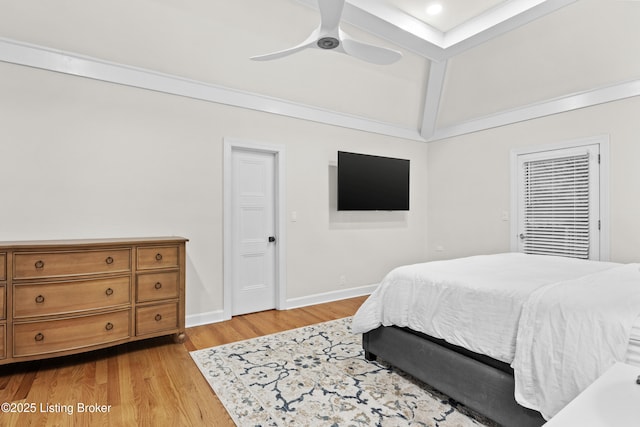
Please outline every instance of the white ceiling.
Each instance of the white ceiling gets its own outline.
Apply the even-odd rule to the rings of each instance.
[[[253,55],[285,48],[305,37],[318,21],[317,0],[230,1],[226,0],[141,0],[125,16],[120,12],[131,5],[125,0],[106,2],[67,0],[65,9],[39,0],[24,0],[0,12],[0,61],[28,66],[241,107],[415,140],[431,140],[548,114],[639,94],[640,59],[638,55],[640,4],[639,0],[445,0],[440,22],[430,21],[422,11],[430,0],[347,0],[343,16],[344,29],[365,42],[401,50],[405,57],[391,66],[376,66],[342,55],[311,49],[279,61],[257,62],[248,60]]]
[[[355,26],[426,58],[439,62],[447,59],[481,43],[533,21],[572,3],[578,0],[346,0],[342,21]],[[437,16],[428,16],[425,8],[436,2],[442,2],[443,11]],[[317,8],[317,0],[297,0],[311,7]]]
[[[388,0],[387,3],[401,11],[410,15],[444,33],[458,27],[471,19],[487,12],[491,9],[507,2],[510,0]],[[436,15],[429,15],[426,8],[439,3],[442,7],[442,11]]]

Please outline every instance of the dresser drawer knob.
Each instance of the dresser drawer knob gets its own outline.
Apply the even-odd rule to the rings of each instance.
[[[39,342],[44,340],[44,335],[41,333],[37,333],[34,338],[35,340],[35,341]]]
[[[114,292],[112,288],[107,288],[105,292],[105,293],[107,296],[111,296]]]
[[[35,302],[39,304],[43,303],[45,301],[45,297],[41,295],[39,295],[35,298]]]
[[[162,319],[162,315],[160,314],[156,314],[155,319],[156,321],[160,321]]]
[[[109,322],[105,325],[105,329],[108,331],[112,330],[114,326],[111,322]]]
[[[164,258],[163,257],[161,253],[157,253],[155,257],[156,261],[160,261]]]
[[[161,282],[156,282],[154,286],[155,289],[158,290],[162,288],[162,286]]]
[[[111,256],[108,256],[105,261],[107,265],[108,264],[109,265],[113,264],[114,260]]]
[[[35,268],[37,269],[41,269],[43,268],[45,264],[44,261],[40,260],[39,260],[35,262]]]

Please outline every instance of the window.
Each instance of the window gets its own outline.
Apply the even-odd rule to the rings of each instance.
[[[515,212],[511,217],[516,219],[512,232],[516,233],[512,241],[512,249],[524,253],[546,255],[555,255],[586,259],[604,259],[602,248],[602,223],[601,212],[602,208],[601,163],[601,143],[579,143],[575,144],[564,144],[556,148],[536,150],[523,150],[512,154],[512,168],[515,169],[514,188]]]

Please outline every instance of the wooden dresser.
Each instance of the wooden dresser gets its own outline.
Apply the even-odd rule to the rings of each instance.
[[[0,365],[10,363],[73,354],[155,336],[174,334],[179,342],[184,339],[185,317],[185,248],[187,239],[180,237],[155,237],[134,239],[102,239],[14,242],[0,242]]]

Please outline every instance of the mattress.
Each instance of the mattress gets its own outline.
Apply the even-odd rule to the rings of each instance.
[[[639,264],[624,264],[579,260],[568,258],[510,253],[471,257],[403,266],[391,271],[353,317],[352,328],[355,333],[364,333],[381,325],[408,328],[511,365],[516,379],[516,401],[523,406],[541,412],[547,420],[576,395],[613,359],[640,366],[640,312]]]
[[[580,260],[569,258],[513,253],[482,255],[443,261],[435,261],[396,268],[387,275],[379,286],[355,314],[352,326],[354,333],[362,333],[375,329],[380,325],[406,327],[480,354],[484,354],[502,362],[512,363],[515,352],[516,338],[520,309],[532,292],[549,284],[560,282],[614,268],[620,264]]]

